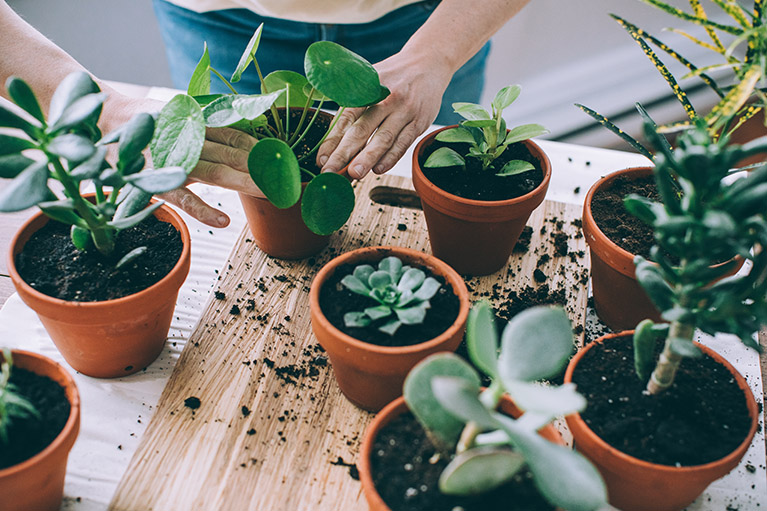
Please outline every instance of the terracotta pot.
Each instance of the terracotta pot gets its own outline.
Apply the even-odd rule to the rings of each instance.
[[[402,386],[407,373],[421,360],[436,352],[455,351],[462,340],[470,305],[468,291],[462,278],[448,265],[434,257],[411,249],[395,247],[365,247],[341,255],[328,262],[318,273],[312,283],[310,293],[311,324],[315,335],[329,356],[338,385],[345,396],[358,407],[372,411],[378,411],[385,405],[402,394]],[[321,287],[333,274],[340,265],[349,264],[375,263],[388,256],[398,256],[404,263],[425,268],[434,274],[443,277],[461,301],[458,316],[450,327],[437,337],[415,345],[399,347],[380,346],[358,340],[342,332],[332,325],[321,311],[319,299]]]
[[[70,414],[62,430],[50,445],[34,456],[16,465],[0,470],[0,493],[3,511],[54,511],[60,508],[63,493],[67,459],[77,437],[80,426],[80,398],[74,380],[62,366],[46,357],[28,351],[12,350],[14,366],[51,379],[63,387],[71,406]]]
[[[647,462],[625,454],[606,443],[591,430],[578,413],[566,417],[569,428],[573,435],[576,449],[586,456],[599,470],[607,485],[610,504],[624,511],[675,511],[683,509],[692,502],[714,481],[722,477],[735,468],[749,447],[756,431],[759,412],[752,392],[745,380],[730,363],[711,349],[696,343],[703,352],[727,368],[744,393],[752,425],[745,440],[730,454],[714,462],[693,466],[677,467]],[[565,383],[571,382],[574,370],[583,357],[595,344],[626,335],[634,335],[632,330],[602,337],[578,352],[569,363],[565,376]]]
[[[377,435],[386,425],[409,410],[403,396],[399,398],[388,404],[375,418],[366,429],[359,455],[358,465],[360,480],[370,511],[391,511],[377,491],[374,485],[372,475],[372,456],[375,439]],[[523,414],[508,396],[504,395],[499,405],[500,412],[516,418]],[[547,425],[538,432],[541,436],[554,443],[561,445],[565,445],[560,433],[551,425]]]
[[[89,376],[104,378],[125,376],[145,368],[157,358],[163,349],[173,315],[178,292],[188,273],[190,264],[190,234],[181,217],[165,204],[154,213],[158,220],[170,223],[181,235],[183,249],[178,261],[169,273],[158,282],[144,290],[118,299],[96,302],[76,302],[53,298],[34,289],[21,279],[15,267],[15,259],[31,236],[50,220],[39,212],[25,223],[12,240],[8,261],[9,272],[17,292],[26,305],[34,310],[58,349],[73,369]]]
[[[328,245],[330,236],[320,236],[309,230],[306,226],[301,215],[301,200],[295,205],[289,208],[281,209],[275,206],[265,198],[239,193],[240,198],[249,227],[257,246],[268,255],[281,259],[294,260],[306,258],[318,253]],[[332,122],[333,115],[324,111],[319,114],[318,119],[324,117],[328,123]],[[343,168],[341,174],[348,178],[347,168]],[[302,195],[306,186],[305,182],[302,186]],[[302,110],[294,107],[293,110]]]
[[[497,201],[486,201],[466,199],[444,191],[426,178],[418,162],[439,132],[456,127],[449,126],[430,133],[417,144],[413,154],[412,178],[415,189],[420,197],[427,225],[431,245],[434,255],[445,261],[461,274],[472,275],[488,275],[501,269],[506,263],[530,215],[544,200],[551,177],[551,164],[548,157],[537,144],[529,140],[523,143],[538,161],[543,171],[543,180],[539,186],[524,196],[512,199]]]
[[[601,321],[615,331],[633,329],[641,320],[650,319],[656,322],[662,321],[659,312],[635,277],[634,255],[618,246],[604,234],[594,220],[591,205],[595,195],[600,189],[610,189],[614,180],[620,176],[633,180],[653,175],[653,167],[638,167],[621,170],[610,174],[597,181],[589,190],[585,199],[583,211],[583,232],[590,251],[592,288],[595,309]],[[745,261],[737,256],[738,263],[728,275],[735,274]]]

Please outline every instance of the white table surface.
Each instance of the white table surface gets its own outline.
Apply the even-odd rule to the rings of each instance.
[[[232,218],[231,226],[215,231],[184,215],[192,236],[192,260],[190,273],[180,292],[175,316],[166,346],[159,358],[144,371],[128,377],[111,380],[94,379],[73,371],[82,399],[82,423],[80,435],[69,457],[63,509],[73,511],[101,511],[106,509],[152,415],[166,382],[216,283],[218,269],[223,266],[245,222],[239,201],[234,192],[199,184],[192,187],[207,201],[226,211]],[[601,176],[618,169],[649,164],[644,157],[634,154],[546,141],[538,141],[552,161],[553,174],[547,199],[581,204],[589,186]],[[713,485],[689,510],[714,510],[737,509],[741,511],[767,509],[767,477],[765,471],[763,424],[744,462],[756,467],[756,474],[742,469]],[[8,347],[26,349],[44,354],[68,367],[34,314],[14,293],[0,312],[0,338]],[[731,342],[714,342],[715,350],[730,345],[726,355],[749,380],[757,397],[762,395],[758,356]],[[410,177],[411,149],[389,174]],[[168,97],[168,90],[156,89],[152,95],[159,98]]]

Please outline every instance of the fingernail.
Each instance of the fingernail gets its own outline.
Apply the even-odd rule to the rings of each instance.
[[[229,220],[227,216],[223,215],[221,215],[217,217],[217,222],[220,227],[224,227],[229,224],[228,223]]]
[[[321,155],[319,159],[320,165],[324,165],[328,160],[328,156],[324,155]]]
[[[356,175],[360,177],[364,175],[364,171],[365,169],[363,165],[362,164],[358,164],[354,166],[353,169],[354,170]]]
[[[374,170],[374,171],[376,174],[380,174],[384,173],[384,168],[383,164],[379,164],[378,166],[377,164]]]
[[[334,168],[330,167],[324,168],[324,166],[321,170],[322,173],[333,173],[337,171]]]

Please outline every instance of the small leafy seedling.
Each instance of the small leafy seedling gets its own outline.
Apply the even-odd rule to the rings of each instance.
[[[505,121],[502,116],[503,110],[509,107],[519,96],[521,89],[519,85],[506,86],[497,93],[491,105],[492,115],[479,105],[462,102],[453,104],[454,111],[465,119],[457,127],[440,132],[436,136],[437,141],[448,143],[464,143],[470,145],[467,155],[462,155],[450,147],[442,147],[433,152],[423,164],[427,168],[460,166],[466,168],[466,158],[473,158],[479,160],[483,170],[489,169],[493,163],[512,144],[548,133],[547,129],[538,124],[525,124],[507,131]],[[506,163],[502,168],[493,170],[497,176],[512,176],[535,169],[534,165],[524,160],[513,160]]]
[[[230,127],[244,131],[258,139],[248,158],[248,166],[251,178],[273,205],[282,209],[292,207],[300,201],[302,218],[309,229],[318,235],[327,235],[341,228],[351,215],[355,200],[353,189],[347,178],[335,173],[315,174],[306,168],[306,162],[313,157],[337,121],[342,111],[348,107],[365,107],[382,101],[390,92],[380,84],[378,74],[371,64],[358,55],[333,42],[323,41],[313,43],[306,50],[304,64],[305,76],[292,71],[279,70],[263,76],[256,55],[264,24],[255,31],[229,81],[211,66],[207,45],[190,81],[186,101],[200,103],[193,118],[182,112],[164,108],[160,115],[160,122],[176,123],[203,130],[207,127]],[[334,101],[340,108],[337,116],[319,141],[310,150],[302,149],[302,144],[315,123],[325,101]],[[234,86],[252,62],[261,84],[261,94],[239,94]],[[232,94],[210,94],[211,73],[218,77]],[[291,126],[291,116],[287,110],[283,119],[278,108],[297,109],[300,113],[298,121]],[[310,178],[302,195],[302,174]],[[156,158],[171,149],[162,148]],[[180,129],[175,136],[184,137],[184,132]]]
[[[10,381],[13,365],[12,355],[10,350],[6,348],[3,351],[3,358],[0,364],[0,444],[7,444],[8,440],[8,429],[13,421],[17,419],[23,419],[31,417],[39,417],[39,413],[34,407],[26,398],[19,394],[15,387]]]
[[[606,488],[597,470],[579,453],[544,439],[536,432],[559,416],[584,410],[586,402],[571,383],[560,387],[534,383],[558,375],[566,364],[573,350],[573,334],[566,314],[561,307],[535,307],[521,312],[508,323],[499,342],[492,308],[483,301],[472,307],[467,324],[466,341],[471,361],[491,379],[490,387],[480,390],[480,376],[472,366],[456,355],[447,353],[435,354],[421,362],[409,373],[404,385],[404,397],[411,411],[427,432],[439,455],[450,459],[439,480],[439,488],[444,494],[471,495],[488,491],[509,481],[525,466],[529,469],[540,492],[551,504],[570,511],[591,511],[606,508]],[[495,411],[505,391],[525,413],[515,420]]]
[[[162,141],[153,140],[156,122],[151,114],[138,113],[126,124],[103,137],[97,125],[106,96],[86,72],[76,72],[67,76],[59,85],[52,98],[46,119],[36,97],[26,82],[16,77],[9,78],[6,85],[9,96],[16,105],[0,105],[0,127],[12,129],[0,134],[0,178],[13,179],[0,193],[0,212],[20,211],[36,205],[50,218],[71,226],[71,237],[75,246],[82,251],[93,245],[102,255],[110,255],[114,249],[117,232],[136,225],[151,215],[163,202],[148,205],[153,194],[167,192],[182,185],[192,167],[178,157],[185,156],[188,164],[189,154],[201,151],[204,130],[200,133],[198,146],[174,147],[174,154],[165,159],[161,168],[144,169],[146,162],[142,152],[149,143],[164,145]],[[81,193],[82,184],[90,180],[96,189],[93,201],[86,200]],[[109,144],[117,144],[117,160],[114,165],[106,159]],[[59,182],[62,189],[59,195],[48,186],[51,179]],[[140,250],[132,252],[131,260],[141,254]],[[159,129],[157,138],[162,139],[164,133]]]
[[[357,266],[351,275],[345,276],[341,282],[350,291],[370,298],[378,302],[378,306],[370,307],[361,312],[347,312],[344,317],[344,322],[347,327],[365,327],[376,321],[395,316],[379,327],[380,331],[393,336],[402,324],[411,325],[423,323],[430,305],[429,301],[437,292],[441,285],[435,278],[426,276],[423,270],[403,265],[402,261],[393,255],[380,261],[377,270],[370,265],[365,264]]]

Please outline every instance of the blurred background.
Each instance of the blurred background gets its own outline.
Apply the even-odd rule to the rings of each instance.
[[[636,101],[643,103],[658,122],[664,123],[685,117],[667,84],[631,37],[607,14],[615,13],[662,39],[698,66],[716,62],[716,56],[681,36],[663,31],[666,26],[679,27],[680,22],[638,0],[532,0],[521,13],[504,26],[493,40],[483,104],[488,105],[496,91],[505,85],[520,83],[523,89],[521,97],[504,115],[510,125],[538,121],[550,130],[549,139],[617,149],[629,149],[624,143],[572,105],[577,102],[597,110],[630,133],[636,133],[639,122],[633,105]],[[164,49],[150,0],[8,0],[11,7],[40,31],[66,50],[97,76],[105,79],[154,86],[171,86]],[[699,86],[699,79],[682,82],[697,109],[707,110],[718,98]],[[678,78],[685,74],[670,58],[661,55]],[[669,0],[671,4],[690,10],[687,0]],[[690,33],[701,33],[696,27],[687,26]]]

